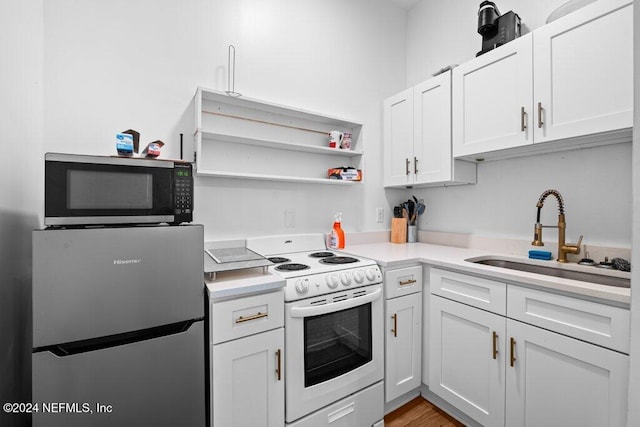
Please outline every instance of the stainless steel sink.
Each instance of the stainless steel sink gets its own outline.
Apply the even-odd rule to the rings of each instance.
[[[503,268],[545,275],[550,276],[611,286],[626,288],[630,288],[630,280],[629,278],[572,270],[571,269],[537,265],[504,259],[487,257],[489,258],[477,258],[465,260],[473,263]],[[597,267],[587,267],[595,269]]]

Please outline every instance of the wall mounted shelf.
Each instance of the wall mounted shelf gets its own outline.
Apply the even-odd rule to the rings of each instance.
[[[350,185],[356,182],[327,178],[327,169],[344,166],[363,169],[362,125],[351,121],[244,97],[231,97],[222,92],[199,87],[195,96],[196,128],[194,136],[194,155],[197,175],[203,176],[288,182]],[[328,133],[333,130],[352,133],[351,149],[329,148],[328,143]]]

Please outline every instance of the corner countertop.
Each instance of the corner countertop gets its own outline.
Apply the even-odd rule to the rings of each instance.
[[[268,292],[278,290],[284,287],[286,283],[284,279],[278,275],[267,272],[265,273],[262,268],[252,268],[248,269],[236,270],[217,273],[215,280],[205,279],[205,283],[209,297],[212,301],[234,298],[238,298],[252,294]]]
[[[420,263],[452,269],[520,285],[543,288],[551,291],[568,293],[589,298],[598,299],[602,302],[628,308],[630,304],[630,289],[597,284],[527,272],[473,263],[465,260],[470,258],[481,257],[495,257],[545,266],[563,268],[591,273],[630,278],[630,273],[610,270],[599,270],[594,271],[597,267],[558,263],[554,260],[550,261],[533,260],[523,256],[518,256],[482,250],[447,246],[425,243],[415,243],[397,244],[386,242],[384,243],[371,243],[347,246],[343,252],[375,260],[381,266],[387,268],[395,268]]]

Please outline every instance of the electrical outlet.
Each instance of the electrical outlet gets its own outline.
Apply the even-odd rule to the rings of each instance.
[[[285,228],[295,228],[295,211],[292,209],[286,209],[284,213],[284,224]]]
[[[384,221],[384,208],[376,208],[376,222],[379,223],[383,223]]]

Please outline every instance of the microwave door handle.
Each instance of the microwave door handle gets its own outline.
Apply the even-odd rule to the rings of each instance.
[[[290,310],[290,316],[295,318],[308,317],[340,311],[362,305],[375,300],[381,298],[382,294],[382,288],[378,288],[377,290],[371,293],[361,296],[342,301],[323,305],[307,307],[292,307]]]

